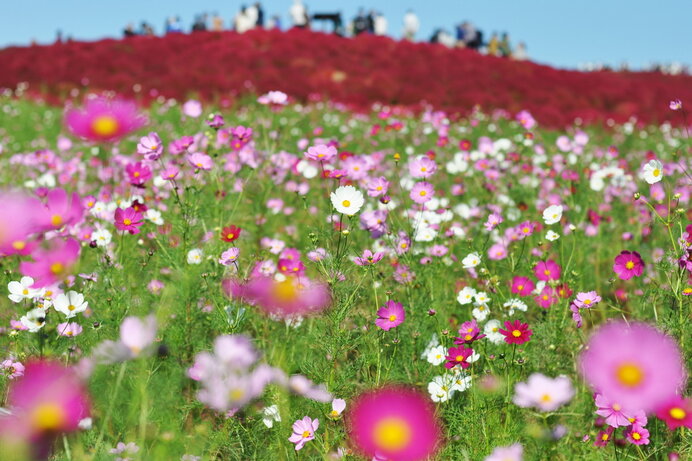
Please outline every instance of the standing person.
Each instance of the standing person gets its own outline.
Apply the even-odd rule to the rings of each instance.
[[[487,54],[493,56],[498,56],[499,54],[499,47],[500,43],[499,38],[496,32],[493,32],[487,47]]]
[[[212,17],[211,23],[212,25],[212,30],[216,32],[219,32],[223,30],[223,18],[217,13],[219,12],[215,12]]]
[[[374,33],[377,35],[383,36],[387,34],[387,30],[388,24],[386,18],[382,12],[377,12],[374,18]]]
[[[404,17],[404,38],[408,40],[413,41],[420,27],[420,22],[417,16],[412,10],[408,10]]]
[[[365,14],[362,8],[361,8],[356,16],[353,21],[353,35],[360,35],[368,30],[368,19]]]
[[[509,38],[508,33],[504,32],[502,35],[499,46],[499,51],[502,57],[511,57],[511,46]]]
[[[527,48],[526,50],[526,45],[524,42],[520,42],[516,47],[512,55],[513,59],[518,60],[524,60],[528,59]]]
[[[254,29],[257,25],[258,20],[259,16],[259,11],[257,7],[257,4],[253,4],[245,9],[245,13],[247,17],[248,24],[247,30]]]
[[[465,47],[464,34],[464,23],[460,23],[455,26],[455,32],[456,46],[459,47]]]
[[[264,28],[265,24],[265,13],[262,7],[260,2],[256,2],[258,3],[254,4],[258,14],[257,15],[256,27],[260,28]]]
[[[307,11],[301,0],[294,0],[294,4],[290,8],[289,12],[294,27],[301,28],[306,28],[308,25],[308,20]]]

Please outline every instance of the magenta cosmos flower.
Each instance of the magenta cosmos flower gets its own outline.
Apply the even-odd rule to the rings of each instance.
[[[580,356],[579,367],[581,373],[594,391],[600,393],[611,402],[617,402],[621,407],[630,411],[642,410],[646,412],[654,411],[671,399],[681,390],[686,380],[686,374],[680,350],[674,340],[648,324],[638,323],[628,325],[624,322],[616,321],[601,327],[591,338],[586,349]]]
[[[635,276],[641,276],[643,272],[644,262],[638,252],[624,250],[615,258],[614,262],[613,269],[619,278],[623,280],[628,280]]]
[[[383,258],[384,254],[383,252],[377,252],[373,253],[370,249],[365,249],[361,257],[356,257],[354,260],[355,264],[362,266],[366,266],[374,264],[378,262]]]
[[[82,138],[92,141],[100,142],[117,140],[144,125],[145,119],[137,112],[137,107],[134,103],[119,99],[113,100],[101,97],[87,100],[82,109],[69,109],[65,115],[65,122],[69,130],[74,134]]]
[[[551,260],[542,261],[537,264],[534,270],[534,273],[537,279],[543,281],[556,280],[560,279],[561,272],[561,268],[555,261]]]
[[[75,224],[81,220],[83,216],[84,209],[78,194],[74,193],[70,196],[64,189],[51,189],[46,196],[46,205],[41,224],[47,228],[55,230],[60,229],[64,226]]]
[[[459,366],[463,369],[470,367],[470,363],[468,361],[469,357],[473,354],[473,349],[463,346],[458,347],[452,347],[448,349],[448,353],[445,358],[446,360],[445,367],[449,369]]]
[[[7,254],[27,254],[31,249],[29,238],[31,234],[40,230],[46,230],[38,218],[44,215],[45,206],[37,199],[15,192],[0,192],[0,227],[0,255]]]
[[[401,303],[398,303],[391,300],[388,300],[383,307],[380,308],[377,312],[378,317],[375,321],[376,326],[385,331],[387,331],[400,325],[405,319],[405,312]]]
[[[283,281],[276,281],[269,277],[257,276],[244,283],[231,280],[223,281],[223,288],[228,295],[240,299],[249,304],[256,305],[261,308],[267,313],[282,316],[306,315],[319,312],[327,308],[331,303],[331,294],[327,285],[321,282],[304,277],[289,277]]]
[[[306,416],[301,420],[295,421],[292,427],[293,431],[292,435],[288,439],[290,442],[295,443],[295,450],[297,451],[303,448],[305,443],[315,438],[315,432],[319,426],[319,419],[312,419],[308,416]]]
[[[520,345],[529,341],[533,331],[529,329],[527,323],[522,323],[518,320],[514,320],[513,322],[505,321],[505,329],[499,329],[499,331],[505,338],[505,342],[509,344],[516,344]]]
[[[685,399],[679,396],[675,396],[661,406],[656,411],[656,417],[664,421],[670,430],[674,430],[679,427],[685,427],[692,430],[692,399],[689,398]]]
[[[515,276],[512,281],[511,286],[511,292],[520,296],[529,296],[535,288],[535,285],[533,281],[527,277]]]
[[[364,456],[371,458],[376,456],[392,461],[410,461],[426,459],[434,454],[440,445],[440,423],[435,414],[434,408],[427,397],[412,389],[398,386],[390,386],[377,390],[367,391],[356,398],[346,419],[350,441]]]
[[[32,255],[34,262],[24,261],[20,263],[19,269],[22,275],[32,277],[34,280],[33,288],[40,288],[57,283],[65,279],[70,273],[79,256],[80,248],[80,244],[75,240],[70,238],[63,241],[53,242],[51,247],[47,249],[40,248],[34,251]]]
[[[125,168],[130,184],[136,186],[141,186],[152,177],[152,172],[150,168],[146,166],[143,162],[137,162],[132,164],[128,164]]]
[[[3,419],[0,425],[0,438],[18,436],[26,442],[31,444],[31,449],[46,454],[54,437],[62,433],[76,431],[81,420],[89,416],[90,406],[84,386],[74,372],[58,363],[47,361],[36,361],[26,365],[25,373],[23,377],[13,382],[9,388],[7,402],[12,411],[12,415]]]
[[[140,232],[139,227],[143,226],[143,215],[132,207],[129,207],[124,210],[120,208],[116,208],[114,216],[116,230],[127,231],[131,234],[136,234]]]

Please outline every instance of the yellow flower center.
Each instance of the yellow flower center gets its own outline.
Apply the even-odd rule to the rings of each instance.
[[[302,433],[302,437],[305,438],[310,437],[311,433],[310,431],[305,431]]]
[[[637,441],[641,439],[641,435],[637,432],[633,432],[631,435],[632,438]]]
[[[12,243],[12,247],[16,250],[20,251],[24,249],[26,246],[26,242],[22,241],[16,241]]]
[[[132,223],[133,222],[129,219],[127,218],[123,220],[123,223],[127,226],[131,225]]]
[[[339,414],[336,410],[332,410],[330,413],[331,416],[334,417],[338,416]]]
[[[64,272],[65,268],[63,264],[59,262],[57,262],[50,265],[50,272],[55,275],[58,275]]]
[[[583,304],[590,305],[592,301],[589,299],[585,299],[583,302]]]
[[[601,439],[603,441],[607,441],[609,439],[609,435],[607,433],[603,433],[605,434],[602,434]]]
[[[654,177],[658,177],[661,173],[660,169],[656,168],[657,169],[654,169],[652,173]]]
[[[229,398],[234,401],[238,401],[238,400],[242,399],[245,393],[243,389],[235,388],[237,389],[232,389],[229,393]]]
[[[618,403],[614,403],[612,406],[613,410],[618,411],[620,411],[622,407]]]
[[[625,265],[625,267],[629,270],[633,269],[634,267],[634,262],[632,261],[628,261]]]
[[[543,394],[541,397],[541,401],[544,402],[548,403],[549,402],[553,399],[552,398],[549,394]]]
[[[463,362],[465,358],[463,355],[457,355],[455,359],[458,362]]]
[[[56,214],[51,217],[51,224],[56,227],[61,226],[63,222],[63,218],[59,215]]]
[[[641,384],[644,378],[644,373],[642,369],[637,365],[631,362],[627,362],[622,364],[617,368],[616,373],[617,378],[621,384],[627,387],[636,387]]]
[[[672,418],[678,420],[682,420],[686,417],[686,413],[683,409],[678,407],[673,407],[675,408],[670,409],[669,414]]]
[[[58,405],[54,403],[44,403],[34,409],[31,414],[31,421],[34,427],[42,431],[55,431],[61,428],[65,424],[66,416],[64,410]]]
[[[93,132],[97,135],[105,138],[110,137],[116,134],[118,130],[119,126],[118,122],[116,118],[110,115],[103,115],[96,118],[92,123],[91,127]]]
[[[512,336],[517,337],[517,338],[521,336],[522,334],[523,333],[519,330],[513,330],[512,332]]]
[[[22,294],[26,296],[27,295],[29,294],[29,290],[25,288],[24,288],[22,292]]]
[[[344,200],[342,203],[343,206],[345,207],[349,207],[351,204],[349,200]]]
[[[519,290],[523,290],[524,286],[522,285],[518,285],[517,288]]]
[[[393,314],[389,316],[389,321],[392,322],[396,321],[397,317],[397,316]]]
[[[232,233],[228,233],[226,237],[230,240],[234,238],[234,234]]]
[[[298,294],[298,289],[290,280],[286,280],[281,282],[274,284],[273,289],[273,293],[276,298],[281,301],[288,302],[293,301],[297,298]]]
[[[467,336],[466,334],[464,338],[466,339],[464,340],[468,340],[467,341],[472,339],[472,335],[467,334]]]
[[[426,196],[427,194],[428,193],[424,190],[421,190],[420,192],[420,196]]]
[[[71,305],[68,306],[68,310],[70,311],[74,311],[76,308],[75,306],[71,304]]]
[[[397,452],[407,447],[411,439],[412,433],[409,423],[400,418],[394,417],[389,417],[383,419],[376,424],[373,435],[376,446],[384,451],[391,452]]]
[[[139,171],[135,171],[133,174],[134,177],[136,178],[140,177],[140,173]]]
[[[550,270],[546,269],[545,271],[544,269],[544,275],[550,275]]]

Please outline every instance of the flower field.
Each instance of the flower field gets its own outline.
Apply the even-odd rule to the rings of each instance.
[[[222,100],[169,99],[134,102],[109,96],[74,94],[63,109],[15,90],[0,95],[0,285],[7,291],[0,301],[0,458],[4,460],[451,460],[680,460],[692,457],[692,405],[688,386],[692,293],[692,166],[685,108],[678,100],[662,99],[663,86],[631,102],[633,108],[657,107],[649,116],[672,123],[614,123],[608,128],[587,123],[554,130],[549,110],[530,111],[537,100],[486,113],[476,109],[461,118],[438,110],[366,105],[383,87],[359,101],[361,111],[330,102],[297,103],[308,89],[289,95],[276,91],[225,106]],[[43,96],[66,90],[71,64],[49,77],[35,49],[0,51],[0,62],[12,54],[33,56],[35,77],[47,83]],[[119,47],[142,51],[161,42],[155,40],[59,45],[54,56]],[[146,85],[171,95],[205,84],[183,70],[179,82],[150,79]],[[647,80],[637,75],[596,74],[579,78]],[[630,114],[622,101],[596,117]],[[93,76],[89,84],[100,90],[110,82]],[[582,112],[573,95],[565,95],[564,104]],[[218,77],[217,90],[235,77]],[[122,76],[103,67],[104,79]],[[538,66],[498,61],[502,66]],[[247,40],[274,39],[269,33]]]
[[[663,101],[674,99],[692,100],[692,77],[686,75],[670,76],[648,72],[582,72],[559,70],[546,66],[485,56],[472,51],[365,35],[350,39],[302,30],[278,31],[254,30],[244,34],[230,32],[169,35],[165,37],[133,37],[129,39],[60,43],[49,46],[16,47],[0,50],[0,87],[14,88],[21,83],[28,83],[30,92],[59,101],[66,100],[75,89],[115,91],[148,102],[161,95],[181,99],[193,97],[227,103],[252,92],[260,94],[273,90],[280,90],[301,101],[320,98],[347,104],[359,110],[367,110],[374,101],[419,108],[422,102],[447,111],[467,115],[476,104],[486,111],[501,109],[516,113],[526,108],[547,127],[564,128],[578,117],[585,121],[627,121],[633,116],[644,122],[681,122],[680,117],[671,117]]]

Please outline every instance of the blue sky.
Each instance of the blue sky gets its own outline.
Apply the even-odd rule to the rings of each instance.
[[[427,39],[435,28],[444,27],[451,31],[454,24],[468,18],[487,33],[507,31],[514,42],[524,41],[533,60],[562,67],[574,67],[583,62],[600,62],[617,65],[624,61],[637,68],[656,62],[681,62],[692,66],[692,28],[688,25],[692,14],[692,0],[429,0],[425,1],[403,0],[304,0],[311,12],[340,11],[350,20],[360,6],[380,10],[388,18],[390,35],[400,36],[403,14],[411,7],[421,19],[420,39]],[[160,33],[165,17],[178,14],[188,27],[195,14],[201,12],[218,12],[229,22],[242,2],[223,0],[178,1],[174,0],[31,0],[25,2],[3,0],[0,16],[0,48],[12,44],[27,45],[33,40],[43,43],[54,41],[57,29],[77,39],[92,40],[105,37],[117,37],[128,22],[138,23],[146,19]],[[264,0],[263,4],[267,13],[281,15],[284,25],[288,23],[288,9],[293,0]]]

